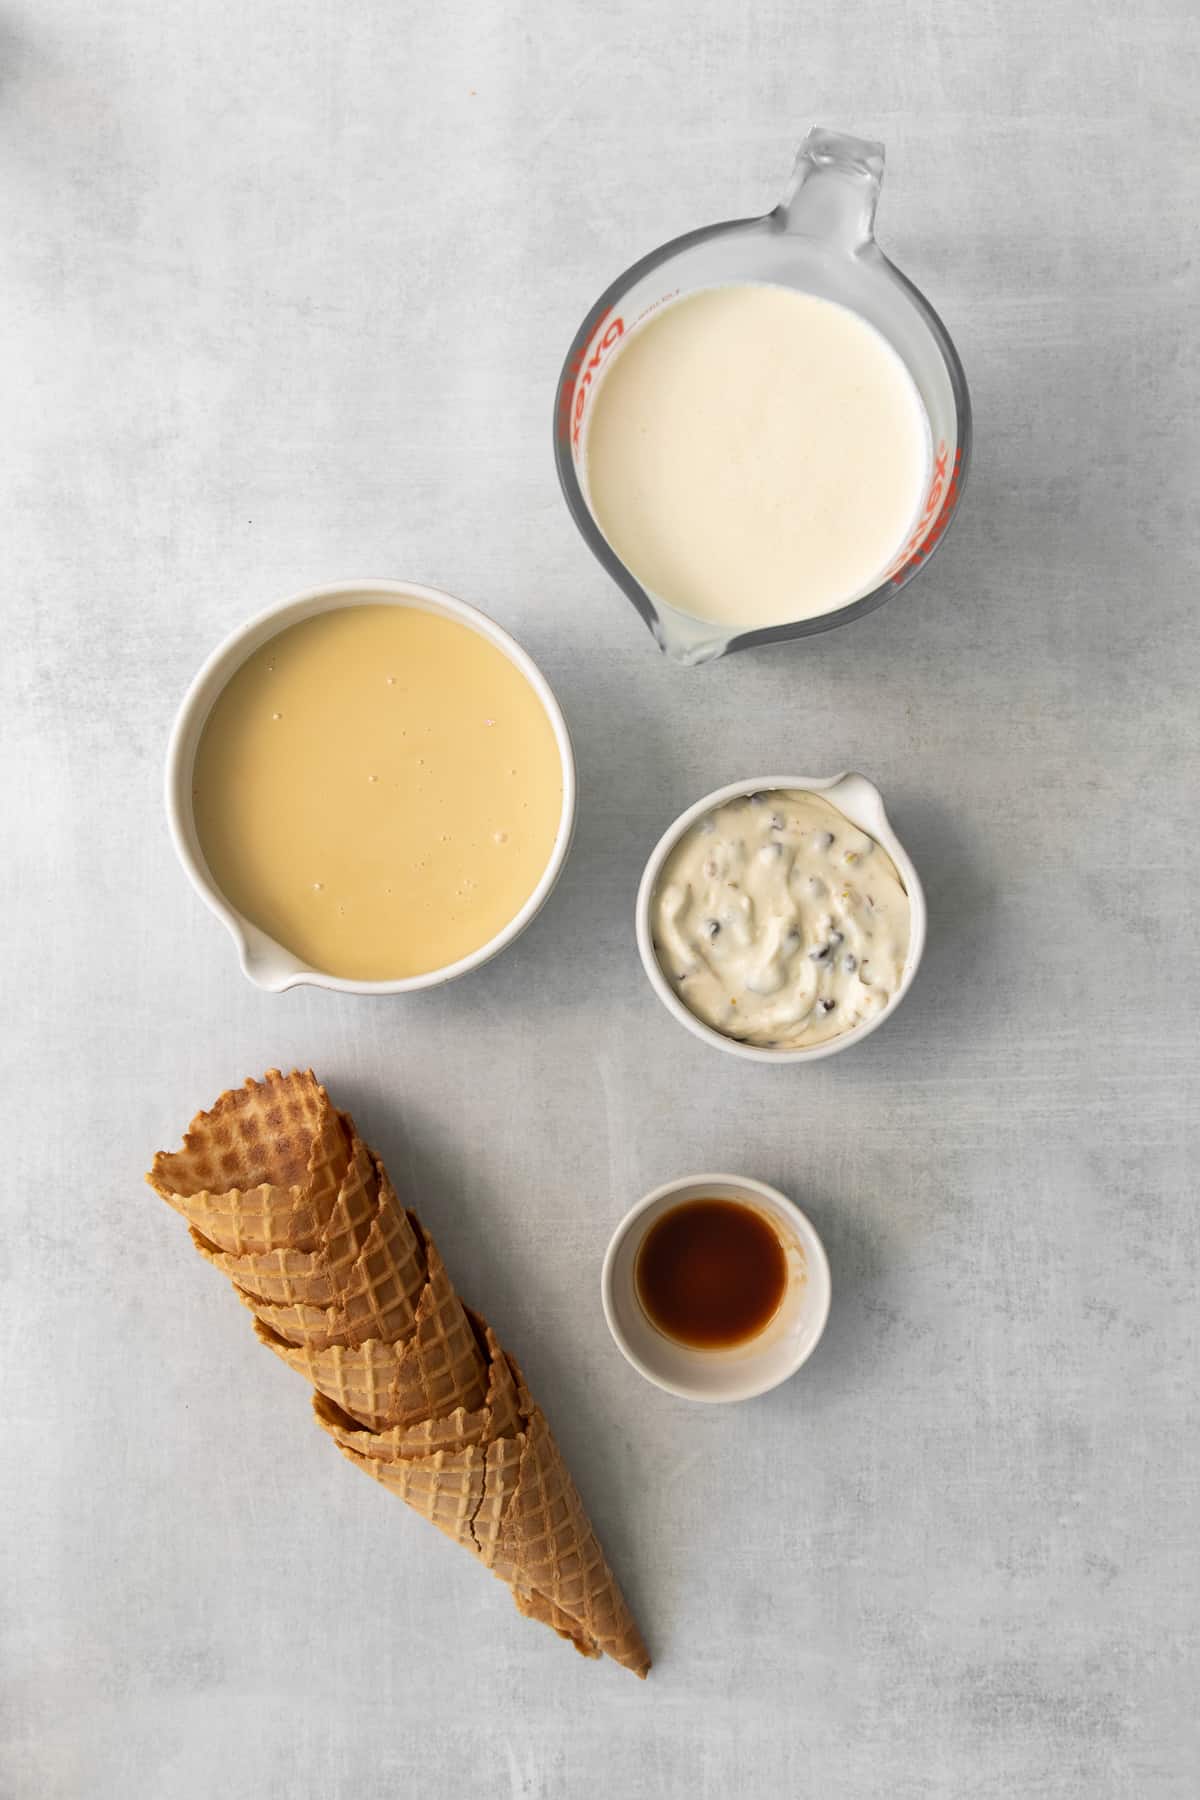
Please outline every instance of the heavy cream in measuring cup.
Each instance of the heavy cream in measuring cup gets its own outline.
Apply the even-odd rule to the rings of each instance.
[[[634,330],[612,360],[593,399],[585,446],[587,496],[598,525],[618,557],[649,592],[685,613],[742,630],[785,624],[837,610],[876,587],[919,518],[930,474],[930,430],[922,401],[904,363],[880,333],[852,310],[815,296],[767,284],[734,284],[697,292],[664,306]]]

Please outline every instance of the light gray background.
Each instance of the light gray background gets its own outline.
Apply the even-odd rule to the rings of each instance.
[[[439,1796],[1166,1797],[1196,1793],[1197,1488],[1196,917],[1197,36],[1187,2],[967,5],[387,4],[382,0],[17,0],[0,10],[0,286],[3,371],[4,1099],[3,1794],[176,1800]],[[944,314],[973,385],[978,447],[966,508],[929,574],[878,616],[826,637],[688,672],[669,666],[579,541],[555,490],[549,430],[559,359],[591,299],[635,256],[688,227],[773,204],[812,119],[887,141],[880,239]],[[485,973],[407,1003],[254,991],[172,860],[159,798],[167,726],[198,661],[248,613],[294,589],[357,573],[424,579],[479,603],[520,636],[560,692],[583,772],[578,840],[562,886],[533,930]],[[140,1177],[200,1106],[248,1073],[308,1061],[353,1110],[435,1232],[456,1279],[522,1356],[657,1657],[649,1683],[585,1662],[515,1613],[505,1590],[336,1457],[312,1426],[302,1384],[256,1347],[244,1315]],[[700,792],[748,772],[853,766],[877,778],[928,886],[932,934],[923,974],[898,1018],[853,1054],[800,1071],[743,1067],[692,1042],[653,1000],[635,958],[630,910],[640,865],[663,826]],[[828,1338],[802,1377],[757,1404],[704,1411],[643,1385],[608,1340],[596,1289],[603,1246],[622,1211],[662,1178],[714,1165],[760,1175],[800,1198],[827,1238],[836,1292]]]

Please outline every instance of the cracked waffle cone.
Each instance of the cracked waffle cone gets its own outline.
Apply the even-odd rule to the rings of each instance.
[[[647,1655],[614,1580],[590,1520],[543,1413],[534,1406],[521,1437],[520,1463],[512,1480],[512,1495],[501,1508],[490,1567],[513,1587],[519,1608],[524,1595],[527,1611],[549,1623],[545,1609],[552,1611],[554,1629],[578,1642],[580,1635],[599,1650],[630,1666],[631,1643]]]
[[[403,1212],[380,1165],[311,1075],[270,1071],[262,1082],[249,1081],[195,1119],[179,1152],[157,1155],[148,1181],[190,1224],[196,1249],[230,1279],[240,1300],[253,1312],[259,1340],[312,1382],[316,1419],[345,1457],[469,1551],[510,1585],[518,1611],[549,1626],[587,1656],[606,1654],[644,1677],[650,1660],[546,1421],[485,1321],[462,1306],[435,1248],[414,1215]]]

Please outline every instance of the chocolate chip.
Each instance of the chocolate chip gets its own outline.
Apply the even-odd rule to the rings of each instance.
[[[818,1005],[821,1011],[826,1014],[830,1013],[835,1008],[836,1002],[831,999],[822,999],[818,1001]]]
[[[829,957],[831,948],[828,943],[809,952],[810,959],[816,962],[824,961]]]
[[[853,973],[857,970],[858,964],[857,957],[851,953],[847,953],[843,959],[842,965],[845,972],[849,973]]]
[[[715,919],[709,919],[704,921],[703,928],[709,938],[713,939],[721,932],[721,925],[719,921]]]

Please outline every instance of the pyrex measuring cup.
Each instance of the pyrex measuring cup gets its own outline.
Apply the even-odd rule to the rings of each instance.
[[[971,455],[971,411],[965,377],[953,344],[929,302],[880,250],[872,233],[884,162],[884,146],[814,127],[800,147],[790,188],[778,206],[765,216],[713,225],[690,232],[642,258],[613,283],[590,310],[570,347],[559,382],[555,421],[555,454],[560,483],[575,523],[596,557],[637,607],[663,651],[684,664],[697,665],[732,650],[809,635],[861,617],[879,607],[923,568],[955,516]],[[903,359],[923,401],[931,431],[931,480],[917,523],[875,587],[833,611],[785,624],[745,632],[688,615],[647,591],[611,549],[591,513],[586,488],[586,444],[589,401],[610,357],[625,336],[659,305],[694,290],[742,282],[779,284],[838,303],[854,311],[879,331]]]

